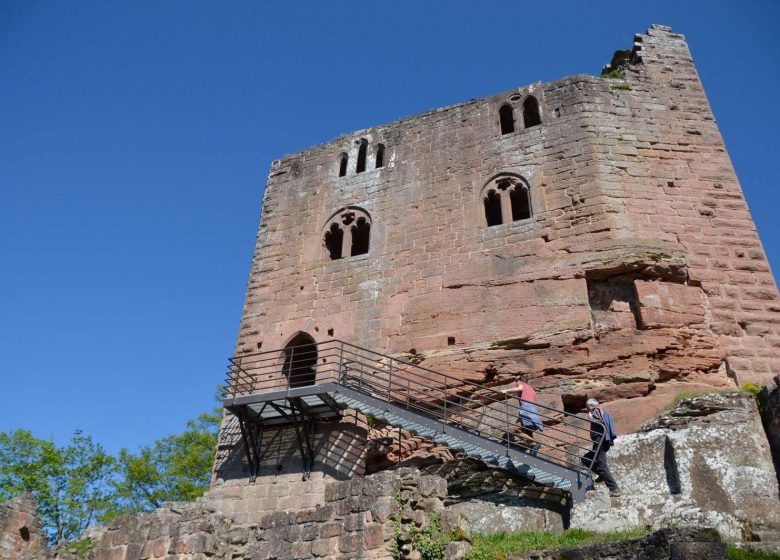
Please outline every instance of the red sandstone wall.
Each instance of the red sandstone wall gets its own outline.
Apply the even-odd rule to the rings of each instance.
[[[334,337],[400,356],[413,349],[424,366],[498,385],[517,373],[528,373],[544,401],[577,412],[591,395],[607,402],[623,431],[631,430],[680,392],[769,379],[778,362],[778,293],[734,172],[682,36],[658,25],[636,39],[632,61],[618,80],[583,75],[533,85],[361,131],[274,162],[264,196],[263,211],[236,351],[239,355],[283,346],[300,330],[320,341]],[[530,185],[533,218],[493,227],[485,226],[481,195],[482,187],[500,172],[521,175]],[[369,254],[330,261],[323,245],[323,228],[334,213],[349,204],[364,209],[373,219]],[[542,125],[501,136],[497,112],[502,103],[512,103],[518,116],[523,97],[530,92],[540,101]],[[367,172],[355,173],[357,143],[362,137],[369,142]],[[379,141],[387,147],[384,168],[374,170],[373,149]],[[350,153],[348,175],[338,178],[339,153]]]

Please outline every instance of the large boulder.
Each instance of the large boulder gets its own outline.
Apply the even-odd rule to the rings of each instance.
[[[771,388],[767,385],[760,392],[759,397],[762,407],[762,417],[764,425],[778,477],[778,483],[780,483],[780,376],[774,376],[775,387]]]
[[[597,530],[621,530],[645,526],[712,527],[730,541],[748,540],[754,529],[780,526],[780,510],[777,484],[769,447],[753,397],[740,391],[701,395],[683,400],[674,408],[648,423],[637,433],[619,437],[608,455],[609,463],[623,493],[621,498],[611,498],[602,485],[583,502],[575,505],[572,511],[571,526]]]

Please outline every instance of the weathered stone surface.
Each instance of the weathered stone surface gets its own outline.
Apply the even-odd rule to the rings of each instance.
[[[448,543],[444,552],[444,558],[447,560],[461,560],[467,557],[472,548],[469,543],[461,541],[453,541]]]
[[[458,526],[468,526],[472,532],[484,534],[492,534],[500,532],[508,532],[536,530],[560,531],[564,529],[564,516],[559,513],[543,509],[536,504],[530,506],[521,499],[507,499],[502,503],[497,504],[489,501],[476,500],[452,505],[447,508],[449,512],[456,512],[461,517]]]
[[[728,560],[728,547],[721,541],[717,534],[710,531],[689,529],[664,529],[639,539],[599,544],[548,552],[531,553],[523,557],[529,560],[598,560],[609,559],[632,560]]]
[[[766,432],[778,478],[778,484],[780,484],[780,375],[774,378],[774,387],[765,386],[759,395],[762,411],[762,421]]]
[[[47,552],[48,540],[43,530],[43,525],[38,517],[35,503],[29,493],[24,493],[12,499],[0,504],[0,560],[31,560],[35,558],[42,558]]]
[[[611,469],[621,487],[623,497],[610,499],[602,486],[583,503],[575,505],[571,520],[572,526],[597,530],[673,526],[713,527],[730,540],[749,540],[753,528],[779,526],[778,490],[768,446],[752,396],[742,391],[704,395],[688,399],[647,425],[642,432],[620,437],[608,455]]]

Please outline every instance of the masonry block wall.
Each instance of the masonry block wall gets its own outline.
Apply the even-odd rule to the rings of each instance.
[[[529,375],[543,402],[577,412],[589,396],[605,401],[622,431],[631,431],[679,392],[770,380],[780,364],[780,304],[776,285],[684,38],[663,26],[636,36],[632,50],[618,51],[603,76],[578,75],[531,85],[357,132],[272,162],[236,349],[236,356],[284,346],[302,332],[319,341],[336,338],[401,357],[412,357],[428,368],[499,386],[520,372]],[[349,242],[337,230],[345,223],[371,228],[366,240]]]

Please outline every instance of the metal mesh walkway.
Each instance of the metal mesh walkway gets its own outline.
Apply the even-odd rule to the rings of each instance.
[[[290,425],[295,428],[305,469],[311,469],[314,460],[312,441],[315,423],[338,418],[344,409],[352,409],[440,444],[445,445],[500,468],[517,473],[543,485],[569,490],[576,502],[593,486],[589,450],[601,445],[600,436],[592,439],[588,423],[569,412],[537,404],[546,429],[531,442],[516,432],[517,398],[485,385],[473,383],[337,340],[305,344],[232,358],[223,405],[238,417],[252,478],[258,470],[263,430],[270,426]]]

